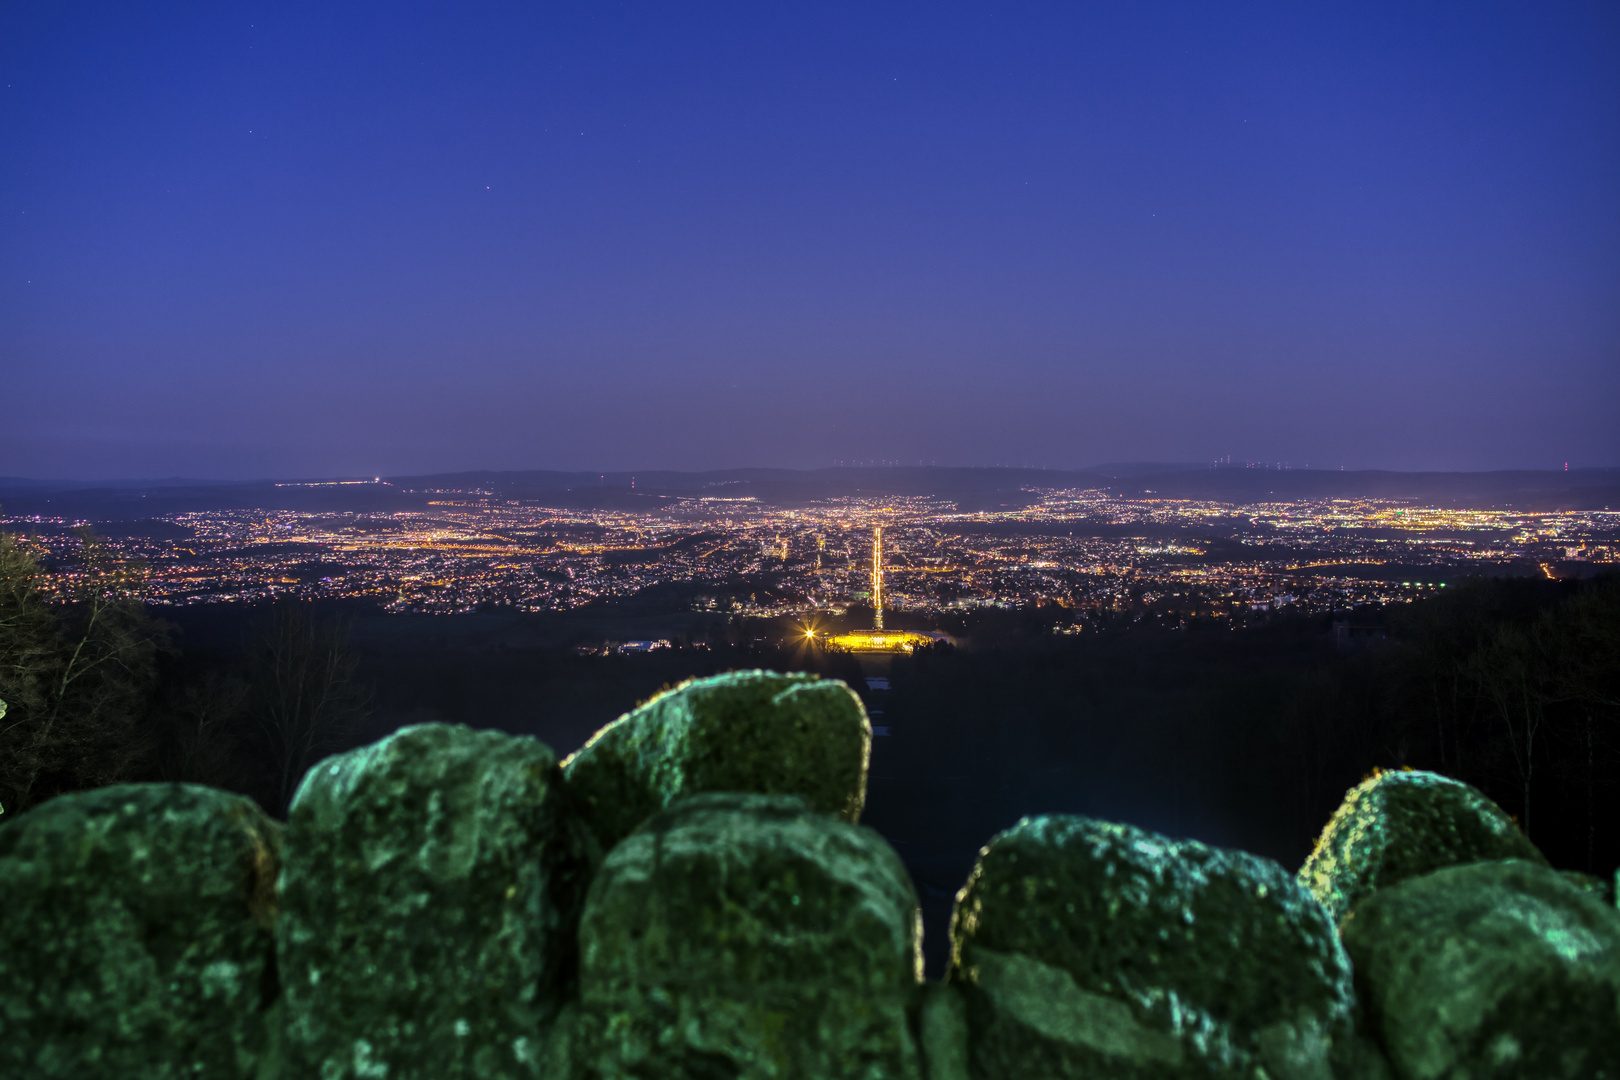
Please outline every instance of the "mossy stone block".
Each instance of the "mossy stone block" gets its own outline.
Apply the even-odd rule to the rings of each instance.
[[[1610,879],[1572,870],[1561,870],[1560,874],[1567,882],[1582,891],[1591,893],[1610,907],[1615,905],[1614,881]]]
[[[275,882],[279,862],[280,828],[246,798],[195,785],[130,784],[58,797],[0,825],[0,1077],[139,1080],[176,1077],[253,1078],[274,1054],[276,987],[274,960]]]
[[[1431,772],[1404,770],[1378,772],[1351,790],[1324,829],[1298,876],[1336,922],[1341,921],[1358,903],[1378,889],[1449,866],[1484,860],[1521,859],[1545,864],[1545,859],[1505,812],[1474,787]]]
[[[966,1007],[961,984],[930,982],[920,988],[917,1026],[926,1080],[970,1080]]]
[[[570,785],[584,803],[605,850],[612,847],[643,821],[683,796],[719,791],[801,796],[811,809],[835,813],[852,823],[858,820],[864,801],[872,729],[859,699],[844,683],[811,675],[745,671],[689,681],[658,696],[600,730],[563,764]]]
[[[921,922],[915,894],[903,864],[877,833],[810,809],[800,798],[711,793],[690,798],[653,817],[609,854],[591,888],[581,925],[581,1011],[574,1031],[576,1076],[599,1078],[852,1078],[904,1080],[918,1076],[918,1054],[909,1022],[921,975]]]
[[[972,1075],[999,1080],[1115,1077],[1148,1080],[1189,1076],[1281,1080],[1327,1080],[1352,1041],[1354,1006],[1350,966],[1324,910],[1281,866],[1256,856],[1168,838],[1130,826],[1070,816],[1027,818],[990,841],[960,894],[952,922],[952,958],[948,978],[965,989]]]
[[[1533,1077],[1537,1080],[1615,1080],[1620,1077],[1620,913],[1543,865],[1520,860],[1459,865],[1379,890],[1359,904],[1341,926],[1343,941],[1355,965],[1355,980],[1369,1026],[1401,1080],[1478,1079]]]
[[[549,1025],[571,992],[576,972],[575,925],[597,848],[570,806],[553,753],[538,740],[440,723],[404,728],[377,743],[322,761],[305,776],[289,812],[278,949],[286,1012],[286,1052],[292,1075],[333,1080],[374,1077],[490,1080],[539,1076]]]

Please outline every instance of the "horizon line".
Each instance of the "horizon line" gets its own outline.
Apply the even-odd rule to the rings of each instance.
[[[1152,470],[1167,476],[1199,472],[1285,472],[1354,475],[1358,474],[1479,476],[1521,473],[1552,475],[1620,472],[1620,465],[1565,465],[1561,468],[1519,467],[1477,469],[1315,467],[1280,462],[1245,461],[1241,463],[1220,460],[1207,463],[1140,460],[1101,463],[1077,467],[1039,465],[927,464],[835,464],[807,467],[748,465],[682,469],[665,467],[627,468],[468,468],[429,472],[300,474],[221,478],[183,476],[68,478],[0,475],[0,488],[15,484],[39,487],[58,484],[72,487],[289,484],[388,484],[396,480],[478,475],[549,474],[583,477],[692,476],[744,472],[807,474],[830,472],[961,471],[1078,474],[1120,479],[1120,474],[1108,470]]]

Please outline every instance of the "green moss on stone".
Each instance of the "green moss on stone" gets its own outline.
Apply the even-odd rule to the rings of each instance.
[[[1342,925],[1343,941],[1354,963],[1357,988],[1373,1032],[1402,1080],[1535,1078],[1539,1080],[1614,1080],[1620,1076],[1620,913],[1544,866],[1520,860],[1460,865],[1383,888],[1360,903]]]
[[[1190,1076],[1330,1080],[1332,1063],[1349,1043],[1354,1009],[1349,965],[1325,912],[1282,867],[1258,857],[1081,817],[1053,816],[1026,819],[987,845],[959,897],[952,923],[951,982],[963,985],[968,1004],[970,1058],[974,1076],[1002,1080],[1105,1076],[1141,1080]]]
[[[286,991],[286,1050],[292,1076],[337,1080],[374,1077],[481,1078],[539,1076],[548,1026],[570,993],[575,973],[574,925],[597,848],[569,804],[552,751],[534,739],[440,724],[404,728],[381,742],[323,761],[306,776],[291,807],[278,939],[280,970]]]
[[[197,785],[122,785],[56,798],[0,825],[0,1076],[78,1080],[197,1077],[254,1077],[269,1053],[276,996],[273,929],[281,830],[247,799]]]
[[[1580,890],[1591,893],[1606,904],[1614,906],[1614,881],[1573,870],[1558,871],[1566,881]]]
[[[897,856],[876,833],[809,809],[799,798],[714,794],[689,798],[651,819],[610,853],[591,889],[581,925],[581,1009],[574,1035],[577,1076],[608,1078],[907,1078],[917,1076],[918,1058],[908,1018],[921,974],[920,915],[908,875]]]
[[[662,694],[600,730],[563,764],[570,785],[583,801],[605,850],[610,848],[643,821],[685,795],[721,791],[802,796],[812,809],[836,813],[855,823],[863,806],[872,730],[859,699],[843,683],[811,675],[748,671],[692,680]]]
[[[926,983],[920,988],[917,1026],[926,1080],[969,1080],[968,1039],[965,1002],[961,984],[945,983]]]
[[[1446,867],[1481,860],[1522,859],[1545,864],[1544,858],[1502,809],[1473,787],[1430,772],[1405,770],[1378,772],[1350,791],[1321,834],[1298,876],[1337,923],[1375,890]]]

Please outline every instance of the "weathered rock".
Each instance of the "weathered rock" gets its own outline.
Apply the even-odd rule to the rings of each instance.
[[[1338,923],[1360,902],[1378,889],[1449,866],[1484,860],[1521,859],[1545,863],[1541,854],[1500,807],[1469,785],[1427,771],[1380,771],[1351,790],[1324,829],[1298,877]]]
[[[1395,1075],[1384,1053],[1376,1042],[1359,1028],[1342,1052],[1335,1046],[1333,1080],[1395,1080]],[[1358,1010],[1358,1017],[1364,1021],[1364,1010]]]
[[[972,1073],[983,1078],[1129,1077],[1135,1080],[1192,1076],[1284,1080],[1330,1080],[1332,1065],[1350,1043],[1355,1013],[1350,968],[1326,913],[1283,867],[1256,856],[1163,837],[1137,828],[1079,817],[1051,816],[1023,820],[986,847],[960,895],[953,918],[950,981],[965,987]]]
[[[441,724],[404,728],[378,743],[323,761],[306,775],[291,806],[277,948],[286,1007],[286,1051],[293,1075],[335,1080],[352,1077],[496,1078],[538,1076],[548,1026],[570,992],[576,969],[574,926],[595,856],[594,842],[569,803],[553,753],[538,740]]]
[[[575,1038],[578,1075],[609,1078],[904,1078],[917,1076],[918,1059],[907,1016],[921,977],[921,912],[901,861],[876,833],[812,810],[796,797],[712,794],[688,798],[651,819],[610,853],[592,887],[581,924],[581,1008]]]
[[[683,796],[719,791],[802,796],[811,809],[836,813],[857,822],[863,804],[872,730],[859,699],[843,683],[810,675],[747,671],[694,680],[661,694],[600,730],[563,764],[570,786],[584,802],[605,851],[645,820]]]
[[[1540,864],[1513,860],[1460,865],[1384,888],[1361,902],[1341,926],[1344,943],[1354,962],[1357,987],[1369,1028],[1382,1044],[1397,1075],[1405,1079],[1534,1077],[1538,1080],[1611,1080],[1620,1077],[1620,913]]]
[[[925,983],[921,989],[918,1028],[924,1075],[929,1080],[969,1080],[971,1074],[968,1061],[968,1039],[965,1002],[960,984],[946,983]]]
[[[276,988],[273,927],[281,830],[246,798],[194,785],[131,784],[58,797],[0,825],[0,1076],[78,1080],[186,1077],[252,1077],[274,1050]]]
[[[1605,903],[1611,906],[1615,905],[1614,881],[1574,870],[1559,871],[1561,877],[1579,890],[1591,893]]]

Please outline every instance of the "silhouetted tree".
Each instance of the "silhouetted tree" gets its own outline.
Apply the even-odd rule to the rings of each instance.
[[[1613,764],[1620,755],[1620,576],[1611,575],[1571,597],[1556,611],[1545,613],[1539,630],[1548,644],[1550,696],[1559,703],[1566,720],[1559,728],[1559,753],[1566,785],[1580,792],[1585,822],[1585,869],[1594,870],[1599,814],[1599,794],[1612,783]]]
[[[243,766],[244,731],[249,722],[250,688],[246,681],[229,671],[211,668],[190,672],[170,687],[153,709],[152,726],[154,745],[152,778],[160,781],[199,783],[232,791],[253,786]]]
[[[303,603],[286,599],[275,605],[268,623],[250,648],[250,717],[267,757],[272,784],[267,809],[283,817],[299,782],[310,765],[337,748],[345,735],[367,714],[370,699],[356,680],[357,658],[349,648],[347,626],[335,620],[318,621]]]
[[[1612,816],[1617,767],[1620,763],[1620,576],[1579,583],[1527,579],[1467,582],[1445,596],[1415,604],[1400,616],[1390,657],[1368,675],[1392,686],[1392,699],[1382,721],[1391,740],[1408,749],[1377,763],[1434,767],[1480,787],[1517,814],[1527,833],[1561,863],[1600,870],[1599,847],[1613,854],[1620,837],[1601,823]]]
[[[1522,793],[1520,826],[1530,836],[1538,735],[1543,732],[1547,703],[1542,627],[1539,623],[1527,629],[1506,623],[1491,627],[1480,647],[1472,654],[1465,670],[1493,719],[1501,724],[1502,742],[1507,750]]]
[[[14,536],[0,533],[0,695],[9,705],[0,726],[0,806],[17,813],[54,794],[111,784],[135,775],[147,748],[142,721],[156,678],[156,657],[164,642],[164,629],[148,619],[135,595],[144,568],[114,551],[90,530],[81,530],[78,560],[65,576],[69,589],[66,603],[52,604],[44,592],[38,556]]]

